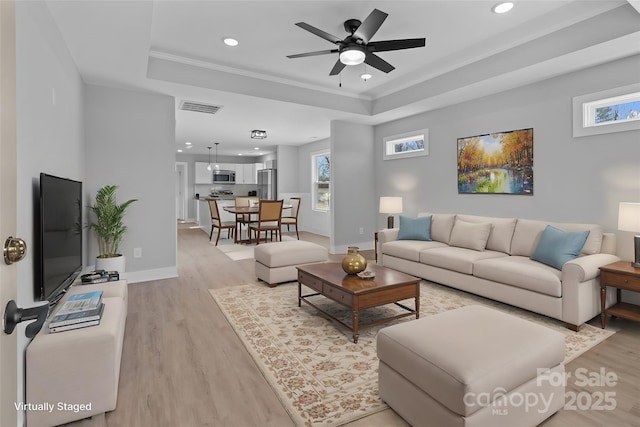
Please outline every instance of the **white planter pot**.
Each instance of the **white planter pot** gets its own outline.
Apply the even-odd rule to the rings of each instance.
[[[95,262],[95,270],[116,271],[120,273],[124,273],[125,271],[126,260],[124,255],[119,255],[121,256],[106,258],[102,258],[96,257]]]

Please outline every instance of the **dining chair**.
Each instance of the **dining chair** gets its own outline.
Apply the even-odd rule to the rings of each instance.
[[[265,232],[265,243],[267,238],[267,232],[271,232],[271,240],[273,240],[274,231],[276,236],[280,241],[282,240],[281,229],[282,210],[283,200],[260,200],[259,205],[258,221],[249,224],[250,239],[252,231],[255,232],[256,238],[256,244],[260,244],[260,238],[263,231]]]
[[[229,221],[222,221],[220,217],[219,208],[216,200],[209,200],[209,205],[211,216],[211,224],[210,241],[211,241],[213,232],[216,227],[218,229],[217,236],[215,244],[217,246],[221,234],[224,229],[227,229],[227,239],[235,235],[236,226],[235,222]]]
[[[287,231],[290,231],[290,226],[293,225],[295,226],[296,236],[299,241],[298,222],[298,218],[301,201],[301,197],[291,197],[290,200],[291,208],[291,212],[289,216],[283,216],[282,219],[281,224],[287,226]]]

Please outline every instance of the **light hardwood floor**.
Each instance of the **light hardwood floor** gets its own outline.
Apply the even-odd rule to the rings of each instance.
[[[150,426],[165,427],[226,426],[234,427],[271,426],[285,427],[294,425],[276,396],[209,294],[208,289],[240,285],[255,282],[252,260],[233,261],[208,242],[208,236],[192,224],[180,224],[178,234],[178,278],[129,284],[129,306],[122,360],[117,408],[106,415],[69,424],[75,427],[143,427]],[[612,411],[585,410],[581,411],[562,410],[544,423],[544,427],[583,426],[640,426],[640,323],[616,319],[607,324],[620,332],[567,365],[567,371],[573,374],[579,368],[586,368],[590,372],[597,372],[603,368],[618,375],[617,385],[612,388],[593,386],[577,387],[573,378],[569,378],[567,390],[593,398],[601,391],[614,391],[617,408]],[[352,423],[351,427],[407,426],[393,411],[388,410]],[[302,232],[300,238],[328,245],[328,239]],[[337,262],[342,256],[332,256]]]

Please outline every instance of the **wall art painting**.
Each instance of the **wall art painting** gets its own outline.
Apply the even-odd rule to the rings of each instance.
[[[476,193],[528,195],[533,195],[533,128],[460,138],[457,141],[458,194]]]

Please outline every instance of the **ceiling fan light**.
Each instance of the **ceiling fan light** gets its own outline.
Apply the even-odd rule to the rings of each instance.
[[[348,46],[341,51],[339,57],[341,62],[346,65],[358,65],[364,62],[366,55],[363,49],[357,46]]]
[[[505,13],[509,11],[514,7],[514,3],[510,2],[503,2],[496,5],[492,8],[492,11],[497,14],[500,14]]]

